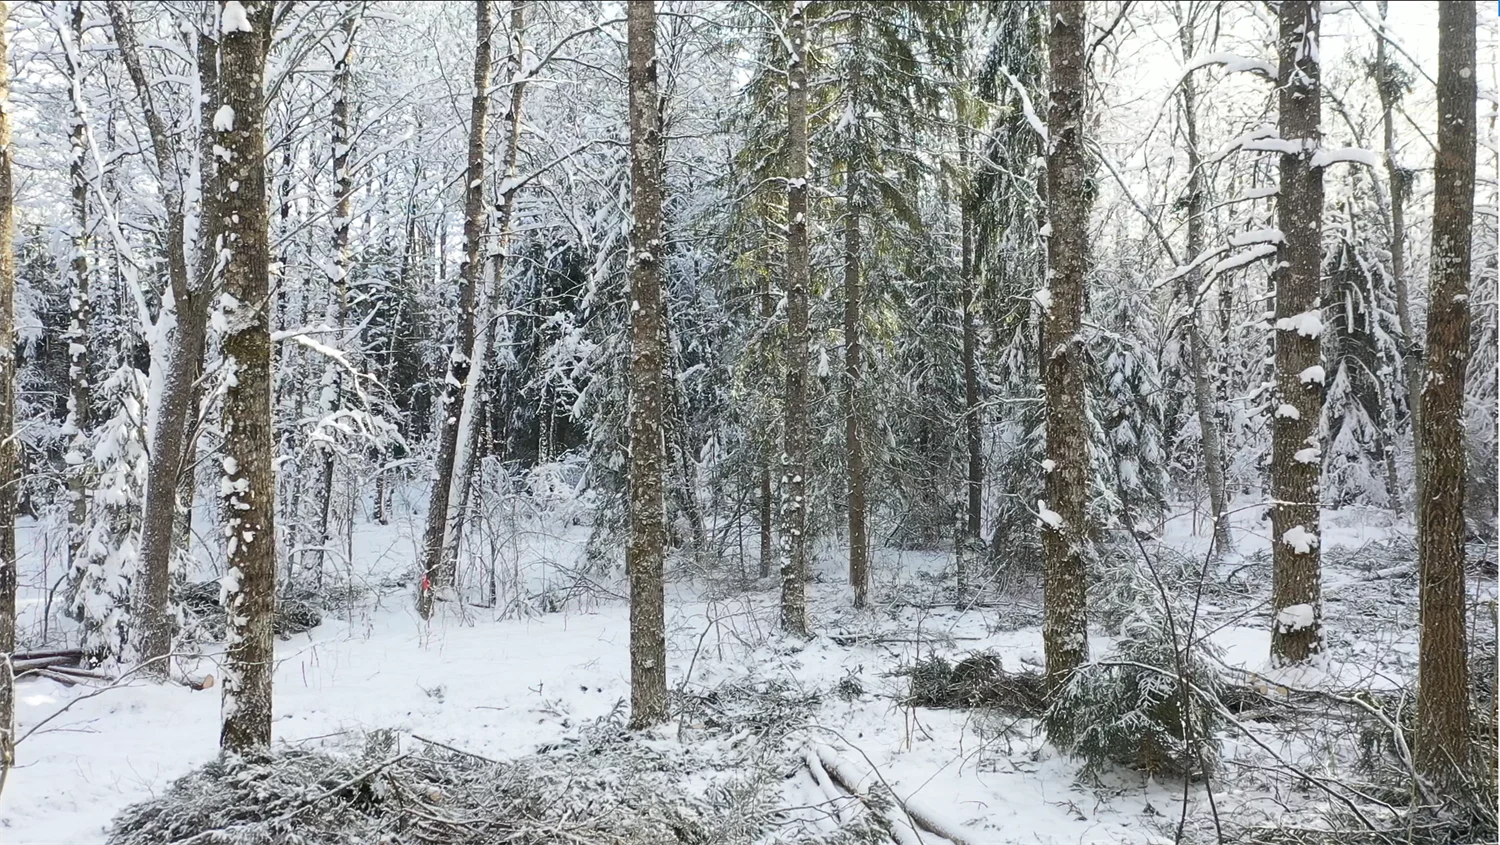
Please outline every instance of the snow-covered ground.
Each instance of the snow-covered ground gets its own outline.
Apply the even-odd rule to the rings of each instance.
[[[679,586],[669,589],[669,684],[692,693],[746,677],[787,682],[821,698],[806,741],[827,743],[878,771],[895,793],[960,826],[973,843],[1099,843],[1168,841],[1184,794],[1180,783],[1155,783],[1134,775],[1114,776],[1107,785],[1079,783],[1077,763],[1061,755],[1028,725],[1014,731],[972,711],[911,708],[900,703],[909,681],[890,672],[934,652],[952,657],[984,648],[998,652],[1008,669],[1042,664],[1039,608],[1021,599],[1011,606],[970,609],[885,604],[858,615],[849,609],[836,552],[824,556],[825,576],[808,586],[815,638],[807,643],[786,640],[775,633],[776,595],[769,581],[748,594],[710,600],[706,588]],[[622,602],[606,599],[556,612],[497,619],[493,610],[469,607],[461,619],[450,606],[427,626],[418,619],[405,592],[396,592],[277,645],[274,733],[278,742],[318,744],[377,728],[391,728],[496,758],[515,757],[567,737],[582,723],[608,715],[628,701],[628,611]],[[216,755],[220,691],[128,681],[106,691],[33,679],[19,684],[19,761],[0,799],[0,840],[11,845],[102,842],[106,824],[124,805],[161,793],[172,780]],[[1329,576],[1330,642],[1357,658],[1327,666],[1329,673],[1370,679],[1375,671],[1400,672],[1414,654],[1415,631],[1392,618],[1388,638],[1341,644],[1340,584],[1359,576],[1340,569]],[[1236,607],[1209,606],[1204,616],[1229,663],[1255,672],[1263,669],[1269,638],[1262,595]],[[360,525],[355,536],[356,559],[366,561],[370,581],[407,566],[412,546],[410,522],[391,526]],[[877,597],[910,596],[946,556],[883,550],[877,557]],[[1402,533],[1361,518],[1351,526],[1329,519],[1324,549],[1360,549]],[[571,526],[517,552],[515,562],[580,555],[588,528]],[[1245,519],[1239,532],[1242,555],[1265,547],[1264,526]],[[1167,527],[1175,545],[1188,553],[1203,546],[1184,519]],[[1224,564],[1226,580],[1256,565],[1237,555]],[[853,677],[864,692],[849,698],[833,694],[840,681]],[[33,588],[22,600],[34,619],[45,596]],[[840,645],[830,634],[858,635],[854,645]],[[676,724],[659,729],[663,742],[676,738]],[[211,651],[202,658],[199,670],[213,672]],[[1243,793],[1229,802],[1253,803],[1257,796]],[[41,543],[25,543],[35,564]]]

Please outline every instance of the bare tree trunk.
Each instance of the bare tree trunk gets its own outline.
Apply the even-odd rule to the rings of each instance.
[[[353,179],[350,170],[350,155],[353,136],[349,103],[355,35],[361,18],[352,14],[345,17],[340,26],[341,41],[336,48],[332,80],[333,98],[331,118],[335,203],[332,231],[334,268],[332,314],[332,324],[342,340],[348,302],[349,249],[352,208]],[[337,456],[333,443],[324,443],[318,494],[320,512],[315,544],[314,572],[322,575],[327,551],[334,540],[329,525]],[[342,400],[343,369],[332,361],[325,365],[332,383],[335,408],[323,407],[325,413],[334,410]]]
[[[1320,19],[1319,0],[1287,0],[1279,5],[1278,72],[1280,136],[1296,148],[1281,155],[1277,213],[1283,239],[1272,278],[1275,289],[1275,403],[1271,475],[1273,553],[1272,662],[1281,665],[1305,662],[1322,651],[1319,487],[1322,463],[1320,423],[1323,410],[1325,374],[1321,364],[1321,232],[1323,196],[1322,169],[1312,166],[1312,157],[1320,142],[1320,70],[1317,51]]]
[[[844,311],[845,357],[844,388],[846,452],[848,479],[848,514],[849,576],[854,592],[854,606],[861,609],[867,605],[869,580],[869,541],[866,524],[867,503],[865,458],[860,411],[862,295],[861,288],[861,241],[857,165],[851,163],[846,178],[846,203],[844,225]]]
[[[1085,305],[1088,208],[1084,143],[1085,102],[1088,66],[1085,50],[1086,9],[1083,0],[1051,0],[1049,41],[1051,92],[1047,122],[1050,144],[1047,165],[1050,233],[1048,255],[1050,302],[1045,308],[1041,354],[1046,404],[1046,455],[1050,463],[1045,482],[1046,502],[1039,503],[1044,557],[1044,644],[1048,682],[1055,688],[1088,659],[1086,576],[1086,547],[1091,541],[1086,509],[1090,471],[1090,435],[1087,427],[1085,353],[1081,332]]]
[[[15,727],[14,654],[17,641],[16,625],[18,579],[15,536],[18,485],[20,480],[19,449],[15,435],[15,406],[17,369],[14,295],[16,275],[13,247],[14,219],[9,109],[0,109],[0,786],[14,765]],[[7,102],[9,91],[8,45],[5,32],[9,17],[8,4],[0,0],[0,102]]]
[[[664,562],[666,541],[664,475],[667,458],[663,431],[665,354],[661,280],[663,177],[663,149],[657,85],[655,0],[631,0],[628,6],[628,62],[632,208],[633,212],[630,325],[631,330],[629,506],[630,528],[626,562],[630,585],[631,727],[638,729],[664,722],[668,718],[664,618]]]
[[[82,92],[82,33],[84,18],[81,0],[73,0],[68,37],[71,41],[64,51],[74,115],[70,139],[70,158],[69,171],[73,218],[72,253],[69,264],[70,322],[67,333],[70,389],[67,428],[74,439],[69,447],[67,548],[70,565],[78,563],[85,536],[87,512],[86,479],[83,467],[90,420],[91,395],[89,341],[93,310],[91,298],[88,259],[88,180],[85,168],[87,153],[86,125]]]
[[[423,542],[423,571],[416,605],[423,619],[431,617],[434,590],[453,586],[456,562],[444,558],[452,476],[455,468],[462,410],[467,390],[476,333],[476,301],[483,270],[479,252],[485,224],[484,192],[486,139],[491,59],[491,13],[489,0],[476,2],[474,78],[465,191],[464,250],[460,268],[459,311],[439,411],[438,449],[432,473],[433,480]]]
[[[1473,4],[1448,0],[1439,5],[1439,60],[1437,85],[1438,147],[1435,161],[1430,303],[1427,322],[1427,375],[1422,401],[1420,439],[1424,482],[1418,506],[1421,618],[1415,759],[1419,773],[1449,795],[1464,787],[1470,759],[1470,700],[1465,623],[1465,498],[1467,479],[1464,418],[1465,380],[1471,351],[1469,290],[1476,160],[1476,13]]]
[[[491,359],[495,322],[494,308],[501,301],[506,262],[514,233],[514,208],[521,183],[516,178],[519,153],[520,123],[526,85],[523,81],[510,86],[511,100],[505,119],[508,130],[503,166],[506,187],[501,197],[498,223],[499,238],[488,252],[486,263],[488,287],[480,301],[475,345],[470,357],[481,369],[471,374],[472,389],[467,393],[463,412],[460,417],[461,447],[456,456],[450,500],[456,495],[458,504],[451,508],[444,540],[444,555],[455,567],[470,495],[475,486],[473,476],[481,455],[482,421],[486,416],[481,389]],[[525,49],[524,34],[524,0],[511,0],[511,78],[520,79],[523,73]]]
[[[788,115],[787,172],[788,186],[786,383],[784,401],[784,450],[782,455],[781,506],[783,552],[781,558],[781,620],[783,631],[798,636],[807,636],[805,581],[807,570],[807,537],[808,409],[807,384],[809,365],[809,247],[807,221],[808,132],[805,3],[792,3],[786,25],[790,54],[788,58]]]
[[[1207,186],[1202,171],[1196,117],[1196,86],[1193,74],[1187,74],[1182,81],[1181,92],[1188,167],[1187,246],[1186,260],[1193,262],[1193,269],[1183,277],[1181,295],[1189,311],[1185,323],[1195,411],[1198,418],[1202,459],[1213,519],[1214,551],[1221,555],[1232,550],[1233,542],[1229,527],[1223,451],[1219,427],[1219,417],[1213,403],[1213,391],[1208,372],[1211,354],[1202,330],[1200,302],[1202,297],[1203,273],[1196,260],[1205,250],[1204,220]],[[1185,62],[1196,56],[1194,20],[1190,17],[1181,23],[1180,38]]]
[[[768,578],[771,573],[771,562],[775,556],[774,523],[774,494],[771,456],[767,455],[762,458],[760,470],[759,511],[760,516],[759,549],[759,578]],[[762,276],[759,296],[762,321],[761,331],[767,334],[776,309],[774,298],[771,293],[770,275],[768,271]]]
[[[1382,31],[1377,39],[1376,84],[1381,102],[1385,160],[1391,198],[1391,268],[1396,300],[1397,317],[1402,336],[1400,346],[1404,364],[1413,443],[1414,483],[1417,501],[1421,499],[1422,442],[1417,434],[1420,428],[1422,369],[1422,356],[1412,315],[1406,275],[1405,244],[1405,205],[1410,189],[1410,177],[1397,161],[1394,110],[1401,93],[1392,60],[1389,56],[1383,30],[1388,7],[1387,0],[1379,2]],[[1400,490],[1391,484],[1392,508],[1400,510]],[[1386,449],[1393,462],[1394,449]],[[1394,443],[1394,431],[1388,440]]]
[[[982,411],[979,386],[977,313],[978,303],[978,275],[975,270],[973,203],[972,189],[966,185],[960,197],[961,269],[963,294],[962,329],[966,445],[967,449],[966,506],[960,547],[955,550],[957,592],[960,602],[966,600],[972,576],[971,567],[979,558],[983,550],[982,526],[983,458]],[[966,115],[961,114],[960,169],[966,179],[971,178],[972,132]]]
[[[153,422],[142,520],[138,617],[140,621],[139,657],[146,662],[146,672],[166,676],[175,624],[170,609],[170,563],[173,546],[178,484],[184,456],[194,454],[193,444],[188,443],[195,385],[206,331],[211,290],[207,284],[195,284],[190,275],[185,240],[187,209],[180,172],[175,161],[176,149],[163,116],[153,105],[151,84],[143,69],[128,2],[109,0],[108,11],[121,57],[143,107],[167,217],[166,248],[169,286],[176,325],[170,348],[164,356],[159,406],[151,410]],[[207,93],[217,73],[212,57],[199,55],[199,74]]]
[[[229,153],[218,161],[212,190],[206,192],[219,225],[226,328],[222,347],[230,377],[223,397],[223,479],[225,527],[228,552],[222,599],[228,620],[223,677],[222,749],[236,753],[268,745],[271,738],[276,543],[271,409],[272,371],[270,328],[268,212],[266,203],[263,75],[271,37],[272,4],[258,0],[242,0],[245,17],[236,28],[226,10],[220,52],[221,69],[214,123],[215,143]]]

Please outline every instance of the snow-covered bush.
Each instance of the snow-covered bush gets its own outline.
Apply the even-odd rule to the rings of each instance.
[[[131,623],[131,587],[139,568],[140,511],[146,476],[147,456],[144,440],[143,398],[145,394],[145,377],[129,364],[119,367],[99,388],[96,399],[99,408],[113,408],[113,414],[92,431],[90,453],[82,457],[89,506],[81,557],[75,564],[70,612],[82,625],[81,646],[93,662],[109,664],[126,660]]]
[[[1208,644],[1194,643],[1178,661],[1176,650],[1185,639],[1180,633],[1174,640],[1160,600],[1144,603],[1121,624],[1119,637],[1105,658],[1081,667],[1059,689],[1043,720],[1049,737],[1056,746],[1083,760],[1085,772],[1093,773],[1118,764],[1156,774],[1187,776],[1199,773],[1217,756],[1218,698],[1221,681],[1209,661]]]

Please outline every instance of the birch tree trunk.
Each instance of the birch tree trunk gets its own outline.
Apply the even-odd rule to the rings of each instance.
[[[781,558],[781,620],[783,631],[798,636],[807,636],[805,581],[807,569],[807,497],[808,447],[809,293],[809,246],[807,224],[808,110],[805,1],[793,0],[785,29],[790,51],[788,59],[787,214],[787,307],[786,376],[781,488],[782,553]]]
[[[664,722],[668,717],[667,704],[663,569],[666,539],[664,481],[665,462],[663,378],[665,359],[661,278],[663,178],[663,140],[658,108],[655,0],[631,0],[628,7],[628,70],[632,209],[633,215],[630,311],[631,349],[629,405],[630,424],[629,498],[630,528],[626,562],[630,586],[631,726],[637,729]]]
[[[207,192],[212,216],[218,218],[217,262],[222,266],[226,385],[222,411],[224,435],[221,485],[228,553],[221,601],[227,612],[227,646],[223,664],[222,749],[238,753],[270,744],[272,719],[273,623],[276,572],[275,483],[272,461],[271,365],[268,208],[266,199],[263,77],[270,38],[272,3],[244,0],[241,4],[222,3],[219,90],[211,102],[215,144],[227,153],[217,156],[215,179]]]
[[[152,421],[141,538],[141,564],[137,617],[140,622],[139,657],[147,663],[145,671],[163,677],[167,674],[175,624],[170,609],[170,570],[178,485],[185,455],[193,455],[194,445],[189,443],[197,375],[206,333],[211,289],[191,278],[185,240],[189,210],[182,184],[183,178],[175,160],[178,151],[162,114],[153,105],[153,86],[144,73],[128,2],[110,0],[107,7],[121,57],[143,109],[168,221],[164,239],[175,329],[169,338],[157,338],[155,344],[166,344],[160,375],[163,383],[157,392],[158,406],[150,411]],[[200,80],[211,81],[216,72],[212,56],[199,55]]]
[[[1202,460],[1213,520],[1214,553],[1221,555],[1232,550],[1233,544],[1228,522],[1224,456],[1219,426],[1219,414],[1213,403],[1213,389],[1209,379],[1210,355],[1202,328],[1200,303],[1202,298],[1203,273],[1197,259],[1205,250],[1204,220],[1207,184],[1203,174],[1196,119],[1197,90],[1193,74],[1189,73],[1183,79],[1181,89],[1184,131],[1186,136],[1188,169],[1187,244],[1186,260],[1192,263],[1193,269],[1183,277],[1181,295],[1189,311],[1185,323],[1195,412],[1198,417]],[[1185,62],[1196,57],[1194,21],[1191,16],[1181,25],[1180,38]]]
[[[84,21],[82,0],[73,0],[67,37],[71,42],[65,46],[64,55],[74,115],[70,138],[69,177],[73,219],[71,253],[68,272],[70,321],[66,336],[69,365],[69,405],[65,429],[73,438],[68,454],[68,512],[67,549],[69,563],[76,566],[84,542],[87,516],[86,479],[83,467],[90,420],[91,396],[89,342],[92,313],[88,259],[88,179],[85,167],[87,148],[85,114],[82,93],[82,30]]]
[[[353,183],[350,167],[350,156],[353,137],[349,102],[355,37],[359,21],[357,15],[347,15],[340,25],[341,40],[335,52],[332,84],[333,100],[331,116],[332,165],[334,173],[335,208],[332,222],[333,286],[331,324],[342,341],[348,301],[349,252]],[[317,498],[320,510],[318,528],[316,533],[313,572],[322,575],[327,551],[333,541],[330,525],[330,514],[338,456],[332,443],[325,443]],[[322,410],[326,414],[336,410],[342,400],[343,369],[334,362],[325,364],[325,384],[331,381],[331,408],[326,401]]]
[[[1311,163],[1320,142],[1319,0],[1287,0],[1279,5],[1278,78],[1280,137],[1295,149],[1281,154],[1277,215],[1282,237],[1272,278],[1275,291],[1275,403],[1270,481],[1272,497],[1273,585],[1271,658],[1276,665],[1306,662],[1322,651],[1319,488],[1322,463],[1320,424],[1323,410],[1325,373],[1321,364],[1321,232],[1323,193],[1322,170]]]
[[[1464,787],[1470,752],[1470,699],[1465,622],[1465,497],[1467,482],[1464,415],[1465,383],[1471,348],[1469,290],[1476,160],[1476,108],[1477,86],[1475,6],[1471,3],[1447,0],[1439,5],[1439,59],[1437,84],[1438,146],[1435,163],[1429,310],[1427,320],[1427,372],[1422,398],[1419,437],[1423,484],[1418,505],[1421,626],[1415,752],[1418,772],[1449,795]]]
[[[476,334],[476,303],[484,268],[479,256],[485,221],[484,193],[486,138],[491,60],[491,13],[489,0],[477,0],[475,21],[476,43],[465,193],[464,243],[460,271],[457,323],[439,407],[438,449],[433,466],[431,495],[424,534],[422,579],[419,587],[417,609],[424,619],[431,617],[435,590],[453,587],[456,562],[444,559],[452,476],[455,468],[462,410],[468,385]]]
[[[1047,168],[1050,234],[1048,256],[1050,303],[1044,302],[1042,371],[1046,401],[1046,455],[1050,463],[1045,482],[1046,500],[1038,504],[1042,534],[1045,613],[1043,631],[1048,684],[1055,688],[1088,659],[1085,546],[1091,541],[1086,509],[1090,471],[1090,439],[1087,423],[1085,371],[1087,365],[1081,331],[1085,305],[1088,208],[1084,143],[1085,100],[1088,71],[1085,49],[1086,9],[1083,0],[1053,0],[1050,5],[1049,47],[1051,71],[1051,90],[1047,124],[1050,141]]]
[[[20,477],[18,447],[15,437],[16,362],[15,288],[16,272],[13,248],[14,235],[10,110],[0,107],[0,786],[14,764],[15,725],[14,654],[17,641],[16,629],[18,580],[15,535],[17,492]],[[8,4],[0,0],[0,103],[8,103],[9,87],[8,41],[6,33],[9,16]]]

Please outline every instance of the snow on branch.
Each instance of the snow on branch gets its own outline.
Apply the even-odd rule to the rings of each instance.
[[[1323,168],[1336,163],[1344,162],[1363,165],[1368,167],[1375,168],[1379,166],[1379,158],[1376,152],[1361,148],[1339,148],[1319,150],[1313,154],[1310,164],[1315,168]]]
[[[1183,76],[1202,68],[1218,65],[1222,65],[1227,73],[1248,72],[1273,81],[1276,77],[1276,67],[1265,60],[1224,52],[1215,52],[1194,58],[1184,67]]]

